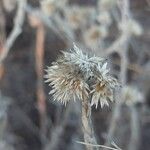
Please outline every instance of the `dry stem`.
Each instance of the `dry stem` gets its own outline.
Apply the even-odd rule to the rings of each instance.
[[[25,13],[24,8],[26,4],[26,0],[19,0],[17,1],[18,3],[18,8],[15,19],[14,20],[14,27],[11,32],[5,43],[3,47],[3,49],[0,56],[0,64],[2,63],[7,56],[7,55],[9,51],[16,39],[22,31],[22,26],[24,22],[25,17]]]
[[[118,147],[114,148],[113,147],[109,147],[104,145],[99,145],[86,143],[85,142],[75,141],[80,144],[87,145],[95,147],[105,148],[111,150],[122,150]]]
[[[128,63],[127,58],[128,42],[130,38],[130,33],[123,30],[122,33],[121,39],[114,43],[112,49],[110,48],[108,52],[108,53],[110,52],[117,51],[121,58],[121,65],[120,80],[123,86],[124,85],[126,84],[126,80]],[[120,112],[122,104],[122,103],[118,101],[120,101],[121,100],[117,98],[114,110],[111,121],[110,126],[108,132],[107,140],[105,145],[109,146],[111,141],[113,138],[115,130],[117,124],[116,123],[118,119],[120,116]],[[122,0],[119,7],[120,7],[121,15],[121,19],[122,23],[127,22],[130,17],[129,8],[129,1],[127,0]],[[121,49],[120,51],[118,50]]]
[[[129,148],[127,149],[132,150],[137,150],[139,146],[140,142],[139,144],[140,140],[140,127],[139,123],[140,125],[138,117],[138,113],[135,106],[130,106],[129,109],[130,107],[131,115],[130,123],[131,125],[131,137],[129,145]]]
[[[83,126],[84,139],[85,143],[93,144],[97,144],[96,139],[94,134],[93,125],[92,127],[91,112],[91,107],[89,102],[87,98],[83,98],[82,103],[82,128]],[[95,148],[90,145],[86,145],[86,149],[89,150],[98,150],[97,146],[96,148]]]
[[[46,124],[47,120],[46,113],[46,97],[44,92],[43,81],[43,68],[44,52],[44,48],[45,34],[45,30],[43,24],[41,23],[42,24],[38,24],[37,27],[36,44],[36,49],[35,53],[36,63],[37,81],[38,82],[37,85],[37,96],[38,106],[40,115],[41,123],[40,121],[41,127],[41,132],[45,134],[46,134]]]

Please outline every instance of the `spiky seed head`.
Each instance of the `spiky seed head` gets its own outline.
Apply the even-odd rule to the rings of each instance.
[[[96,80],[97,78],[95,85],[94,84],[93,89],[91,93],[92,93],[92,98],[91,105],[96,105],[96,109],[97,108],[99,101],[101,106],[102,108],[105,105],[109,106],[109,105],[108,101],[112,101],[114,100],[113,97],[113,92],[116,86],[120,86],[119,85],[116,79],[110,76],[109,73],[109,69],[107,69],[107,62],[102,65],[99,64],[96,71],[95,70]]]
[[[92,57],[83,53],[81,49],[79,49],[74,43],[74,48],[69,52],[62,52],[62,56],[58,58],[56,62],[53,62],[51,66],[47,68],[47,74],[45,75],[46,81],[51,83],[49,85],[53,88],[50,92],[53,96],[55,100],[59,101],[65,104],[71,100],[75,100],[77,99],[84,100],[82,99],[87,98],[92,95],[91,105],[96,105],[97,108],[99,100],[102,108],[104,105],[108,105],[108,100],[113,101],[113,91],[116,85],[118,84],[116,79],[110,76],[109,73],[109,69],[107,69],[107,63],[102,58],[94,56]]]

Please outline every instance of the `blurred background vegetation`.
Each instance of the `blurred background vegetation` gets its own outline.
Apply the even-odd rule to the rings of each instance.
[[[52,63],[58,56],[61,50],[69,50],[75,42],[84,52],[95,54],[102,57],[108,58],[111,69],[111,73],[122,83],[123,92],[125,101],[117,98],[116,103],[111,105],[109,108],[98,109],[92,108],[92,112],[94,127],[99,144],[107,144],[108,138],[115,142],[118,146],[124,150],[149,150],[150,146],[150,49],[150,0],[0,0],[0,150],[82,150],[86,148],[75,141],[83,141],[80,116],[80,104],[72,102],[65,107],[58,103],[53,101],[53,97],[48,95],[50,88],[44,82],[44,69]]]

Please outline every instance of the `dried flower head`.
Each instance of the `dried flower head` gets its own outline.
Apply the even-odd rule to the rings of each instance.
[[[47,78],[46,82],[50,82],[49,86],[52,86],[52,90],[49,93],[54,95],[54,100],[58,100],[64,104],[71,100],[81,99],[79,100],[87,99],[91,96],[92,96],[91,105],[96,105],[97,108],[99,102],[99,100],[102,107],[106,104],[107,106],[108,104],[108,100],[113,101],[113,90],[118,83],[117,83],[116,79],[115,79],[109,75],[109,69],[107,69],[107,63],[102,58],[98,57],[95,56],[91,57],[85,54],[75,45],[74,44],[74,48],[69,52],[62,52],[63,55],[57,59],[57,61],[52,63],[52,66],[48,67],[47,71],[47,75],[45,77]]]
[[[73,29],[77,29],[80,28],[84,23],[85,25],[88,20],[89,22],[91,17],[92,18],[94,11],[95,10],[91,8],[93,7],[85,7],[73,6],[70,8],[69,6],[65,11],[65,15],[68,22]]]
[[[91,91],[92,95],[92,98],[91,105],[96,105],[96,109],[97,108],[99,101],[100,103],[102,108],[105,105],[109,105],[108,101],[112,101],[114,100],[113,97],[113,92],[115,87],[119,85],[116,79],[109,75],[109,69],[107,69],[107,62],[102,65],[103,66],[98,65],[97,69],[95,75],[96,73],[96,79],[97,79],[95,84],[93,86],[93,90]]]
[[[112,9],[117,3],[117,1],[115,0],[100,0],[99,2],[99,6],[101,11],[104,10],[106,11]]]
[[[66,61],[71,62],[71,64],[73,64],[79,67],[82,72],[87,74],[88,77],[91,76],[92,72],[92,70],[96,65],[97,67],[98,63],[102,63],[104,60],[103,58],[97,57],[95,56],[91,57],[87,55],[84,54],[81,49],[79,49],[74,43],[74,47],[73,50],[72,50],[69,52],[63,52],[63,53],[65,57]]]
[[[108,29],[104,26],[100,25],[94,25],[87,30],[86,31],[83,36],[83,38],[87,46],[91,48],[94,48],[98,46],[99,40],[106,37],[108,33]]]
[[[104,26],[108,26],[111,25],[112,21],[111,17],[108,11],[102,11],[97,17],[97,21],[102,25]]]
[[[87,99],[88,95],[88,86],[86,82],[84,80],[83,75],[79,72],[79,68],[73,65],[68,62],[63,58],[59,59],[61,60],[57,60],[57,62],[52,64],[54,65],[52,66],[47,69],[47,73],[48,73],[45,77],[47,78],[46,82],[50,82],[49,86],[50,85],[52,86],[53,90],[51,90],[49,94],[53,94],[54,98],[54,100],[57,100],[65,104],[70,100],[73,99],[74,101],[77,99],[82,99],[84,95]]]
[[[129,20],[125,22],[122,22],[119,24],[119,28],[120,30],[128,32],[135,36],[139,36],[143,33],[143,29],[142,28],[138,22],[132,19]]]
[[[43,0],[42,2],[41,0],[40,6],[41,4],[41,8],[44,14],[48,16],[50,16],[55,12],[56,8],[56,1],[54,0]]]
[[[127,85],[123,87],[123,93],[122,91],[123,99],[126,105],[133,105],[139,103],[143,103],[144,102],[144,98],[143,95],[136,87]]]

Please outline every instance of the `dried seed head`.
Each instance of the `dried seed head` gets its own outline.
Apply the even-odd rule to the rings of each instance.
[[[83,96],[87,98],[88,96],[88,86],[84,80],[83,76],[80,71],[78,67],[73,65],[68,62],[63,58],[59,59],[58,62],[54,63],[53,64],[53,65],[47,69],[47,74],[45,77],[47,78],[46,82],[50,82],[49,86],[50,85],[52,86],[53,90],[51,90],[49,94],[53,94],[54,98],[54,100],[57,100],[65,104],[69,101],[73,99],[75,101],[76,99],[80,99],[80,101],[83,97]]]
[[[92,49],[98,46],[99,40],[105,38],[108,34],[108,30],[105,26],[101,25],[95,25],[93,26],[86,31],[83,36],[84,42],[85,40],[86,45]]]
[[[109,70],[107,68],[107,63],[105,63],[101,66],[102,65],[98,65],[96,72],[95,72],[97,80],[96,81],[95,85],[93,86],[93,90],[91,91],[92,95],[92,98],[91,105],[96,105],[96,109],[97,108],[99,101],[102,108],[105,105],[109,106],[108,100],[109,101],[114,101],[113,98],[113,92],[116,86],[120,86],[119,85],[116,79],[110,76],[109,74]]]
[[[56,4],[55,0],[43,0],[42,2],[41,0],[40,6],[41,4],[41,8],[44,14],[48,16],[50,16],[55,12],[56,8]]]
[[[73,6],[70,8],[71,7],[67,7],[67,9],[65,11],[65,15],[68,22],[73,29],[77,29],[81,27],[82,25],[87,23],[87,21],[89,21],[92,17],[94,13],[95,10],[91,7],[85,7]]]
[[[111,17],[108,11],[104,11],[102,12],[97,16],[97,20],[100,24],[104,26],[108,26],[111,25],[112,21]]]
[[[144,101],[144,97],[142,93],[135,87],[133,86],[127,85],[123,87],[123,92],[122,92],[124,103],[127,105],[134,105],[138,103],[143,103]]]
[[[104,59],[95,56],[91,57],[90,57],[82,52],[75,44],[74,47],[70,52],[63,52],[63,55],[57,59],[57,61],[52,63],[52,66],[48,67],[47,71],[47,75],[45,77],[47,78],[46,82],[50,82],[49,86],[52,86],[52,91],[51,89],[50,94],[53,94],[55,100],[59,101],[65,104],[69,101],[78,99],[83,100],[85,97],[86,99],[90,96],[92,96],[91,106],[92,105],[96,104],[96,108],[98,106],[98,102],[100,101],[102,108],[104,104],[108,105],[108,100],[113,101],[113,90],[118,83],[117,83],[116,79],[115,79],[109,75],[109,69],[107,69],[107,63],[104,63]]]
[[[95,56],[91,57],[86,54],[83,53],[81,49],[79,49],[74,43],[74,45],[73,49],[69,52],[63,52],[65,59],[66,60],[71,63],[79,67],[82,73],[83,71],[83,75],[85,72],[85,74],[87,77],[87,78],[93,74],[92,72],[93,68],[94,68],[99,64],[97,63],[102,63],[105,59],[98,57]]]
[[[128,32],[135,36],[139,36],[142,35],[143,31],[143,30],[140,24],[136,21],[132,19],[129,20],[125,22],[122,22],[120,23],[118,28],[123,31]]]

